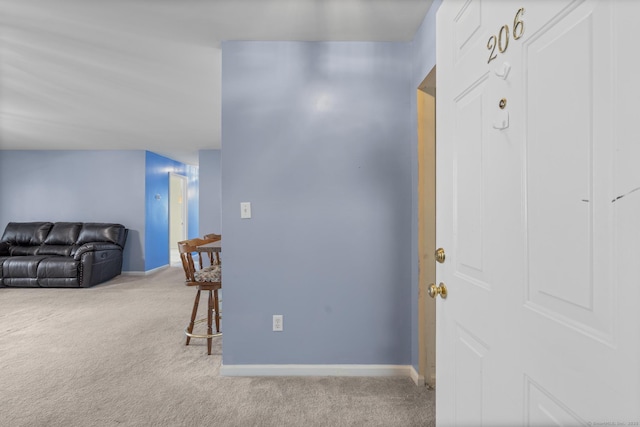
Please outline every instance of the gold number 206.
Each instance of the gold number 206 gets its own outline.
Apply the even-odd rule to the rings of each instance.
[[[503,25],[500,29],[498,35],[492,35],[487,42],[487,48],[490,52],[488,63],[497,58],[497,55],[496,48],[499,53],[503,53],[507,50],[509,43],[510,30],[508,25]],[[512,35],[514,40],[520,39],[524,33],[524,22],[521,17],[524,12],[524,8],[520,8],[517,12],[514,18]]]

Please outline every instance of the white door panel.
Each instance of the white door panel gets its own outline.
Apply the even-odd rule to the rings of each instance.
[[[473,425],[475,421],[483,419],[483,397],[486,393],[485,386],[489,385],[483,379],[483,373],[487,368],[485,360],[489,350],[488,346],[470,332],[462,329],[459,325],[456,329],[455,356],[455,392],[454,398],[456,403],[455,408],[455,420],[457,425]]]
[[[584,425],[583,420],[547,391],[531,380],[527,376],[525,379],[525,410],[524,425],[531,426],[563,426]]]
[[[596,338],[610,342],[613,317],[611,291],[612,260],[611,255],[612,234],[611,179],[613,153],[611,111],[602,111],[602,106],[611,106],[611,79],[600,80],[595,77],[610,75],[611,63],[595,59],[608,57],[611,44],[609,24],[611,17],[607,2],[580,4],[555,16],[523,45],[525,109],[524,117],[526,125],[524,144],[526,152],[524,203],[526,207],[526,241],[528,277],[525,286],[527,307]],[[580,102],[555,102],[551,100],[575,100],[578,95]],[[571,62],[564,59],[571,52]]]
[[[617,425],[640,425],[640,261],[640,135],[639,126],[640,66],[635,44],[640,31],[635,21],[640,14],[640,2],[621,0],[560,1],[444,0],[437,17],[437,245],[447,252],[445,263],[437,266],[437,281],[446,283],[449,297],[437,300],[437,425],[586,425],[607,422]],[[491,53],[487,41],[506,25],[493,61],[487,62]],[[513,36],[519,8],[524,8],[518,30],[525,29],[520,39]],[[499,100],[506,99],[506,108],[499,109]]]
[[[491,390],[494,385],[488,379],[498,377],[501,367],[495,364],[494,352],[502,350],[496,343],[496,335],[500,333],[499,319],[486,313],[496,291],[492,274],[494,260],[490,253],[497,249],[497,243],[487,232],[494,220],[490,209],[491,201],[498,197],[495,192],[491,140],[492,127],[487,127],[488,112],[494,100],[490,95],[493,82],[490,68],[472,66],[477,63],[486,63],[487,59],[485,44],[492,26],[491,15],[484,13],[482,2],[455,2],[443,21],[441,11],[438,18],[438,35],[443,25],[453,33],[451,39],[445,41],[449,61],[455,65],[442,70],[438,68],[437,144],[441,144],[439,130],[443,117],[450,132],[448,150],[437,149],[437,244],[448,252],[445,263],[437,267],[437,273],[451,290],[450,283],[474,301],[474,304],[460,304],[460,300],[453,298],[438,302],[437,367],[438,387],[437,410],[438,420],[445,420],[444,424],[476,425],[483,420],[496,420],[497,406],[503,406],[502,417],[506,416],[512,406],[495,400]],[[443,78],[452,83],[445,103],[440,102],[440,83]],[[440,213],[440,205],[449,207],[446,214]],[[447,348],[445,358],[441,350],[442,346]]]
[[[483,148],[486,142],[485,130],[482,123],[482,113],[485,109],[487,80],[485,75],[483,79],[455,99],[455,144],[454,148],[455,160],[453,167],[454,179],[453,186],[454,198],[453,202],[454,222],[454,236],[457,256],[456,273],[465,276],[479,285],[488,288],[490,287],[484,276],[483,255],[483,204],[485,185],[483,178],[483,167],[486,167],[483,155]]]

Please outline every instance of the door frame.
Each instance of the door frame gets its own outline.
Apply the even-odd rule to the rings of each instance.
[[[435,98],[436,94],[436,66],[434,66],[416,90],[417,113],[418,151],[418,267],[418,370],[419,380],[431,388],[435,388],[436,378],[435,352],[436,340],[436,301],[428,296],[428,289],[430,284],[435,283],[436,273],[435,261],[436,237],[436,130]]]
[[[171,260],[171,251],[174,247],[174,243],[177,250],[177,241],[173,243],[171,238],[172,234],[172,230],[177,225],[173,223],[173,219],[171,213],[172,209],[171,207],[174,202],[174,198],[178,196],[172,189],[172,182],[176,182],[177,179],[181,183],[183,199],[182,203],[183,217],[182,234],[183,238],[180,240],[186,240],[188,236],[188,181],[187,177],[173,172],[169,172],[169,198],[168,221],[168,228],[169,238],[168,247],[169,257]]]

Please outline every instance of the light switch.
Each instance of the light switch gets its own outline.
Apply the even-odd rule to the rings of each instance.
[[[246,219],[251,218],[251,203],[249,202],[241,202],[240,206],[241,208],[241,217],[242,219]]]

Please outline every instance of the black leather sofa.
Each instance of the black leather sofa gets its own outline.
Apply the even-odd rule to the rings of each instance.
[[[120,274],[122,269],[123,251],[128,231],[123,225],[110,223],[52,222],[9,222],[0,240],[0,287],[90,287],[108,280]]]

